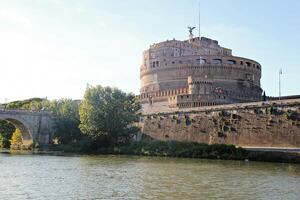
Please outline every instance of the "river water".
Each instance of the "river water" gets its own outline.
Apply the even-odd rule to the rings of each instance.
[[[300,199],[300,165],[273,163],[209,160],[143,157],[115,156],[65,156],[0,154],[0,200],[46,199],[63,200],[74,199],[186,199],[282,199]]]

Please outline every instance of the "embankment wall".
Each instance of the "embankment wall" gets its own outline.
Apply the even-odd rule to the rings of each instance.
[[[216,143],[233,144],[237,146],[248,147],[273,147],[296,148],[300,148],[300,99],[288,100],[266,102],[262,102],[247,104],[238,104],[205,108],[194,109],[164,113],[147,113],[141,118],[140,125],[143,133],[155,139],[162,140],[170,140],[194,142],[205,143],[211,144]]]

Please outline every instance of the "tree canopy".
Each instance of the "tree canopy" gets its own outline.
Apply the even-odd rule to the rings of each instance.
[[[55,129],[56,127],[54,138],[58,140],[58,143],[62,144],[66,144],[78,141],[81,137],[81,133],[79,127],[80,120],[79,119],[79,104],[78,102],[71,99],[59,99],[61,100],[56,100],[49,102],[47,106],[47,110],[51,111],[53,113],[55,124]]]
[[[81,103],[79,111],[80,117],[80,129],[82,133],[87,135],[94,140],[105,137],[112,146],[127,142],[139,129],[132,124],[138,121],[138,112],[141,108],[139,103],[134,94],[130,93],[126,93],[116,88],[97,86],[89,86],[85,92],[84,98]]]

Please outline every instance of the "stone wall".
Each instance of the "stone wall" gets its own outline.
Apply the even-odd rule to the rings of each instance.
[[[216,143],[234,144],[234,145],[246,147],[281,147],[300,148],[300,99],[285,101],[275,101],[266,103],[260,102],[261,103],[227,105],[227,106],[195,110],[187,110],[178,112],[162,113],[155,113],[144,115],[140,123],[143,133],[155,139],[162,140],[167,140],[190,141],[209,144]]]

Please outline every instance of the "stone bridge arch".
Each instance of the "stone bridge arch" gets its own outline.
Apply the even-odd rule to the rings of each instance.
[[[3,120],[7,121],[14,125],[14,126],[20,130],[22,138],[22,141],[24,145],[31,144],[29,143],[33,141],[33,140],[31,127],[28,126],[23,120],[17,119],[8,118],[4,118],[2,119],[0,116],[0,120]]]
[[[39,112],[20,110],[6,110],[0,109],[0,120],[4,120],[9,122],[15,126],[16,128],[20,129],[22,137],[23,142],[25,145],[30,143],[31,142],[37,142],[42,146],[49,145],[50,143],[51,145],[54,128],[53,130],[53,119],[52,121],[51,113],[43,111]]]

